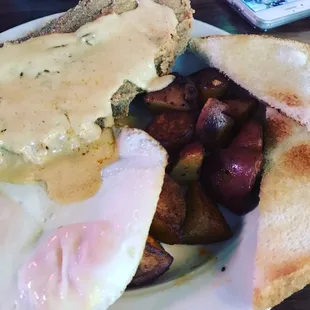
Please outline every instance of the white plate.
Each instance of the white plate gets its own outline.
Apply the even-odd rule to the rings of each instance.
[[[255,249],[258,211],[256,209],[242,219],[228,215],[231,224],[236,232],[233,240],[211,248],[216,258],[212,259],[202,247],[176,246],[168,249],[175,256],[175,261],[170,271],[160,279],[157,284],[146,288],[126,292],[110,309],[115,310],[134,310],[138,309],[157,310],[176,310],[203,309],[226,310],[252,310],[251,302],[252,288],[252,275]],[[18,26],[0,34],[0,42],[16,39],[41,26],[48,21],[60,15],[56,14]],[[178,58],[175,69],[181,73],[187,74],[197,70],[204,66],[203,62],[188,52]],[[195,19],[192,36],[196,37],[223,34],[228,34],[222,30],[196,20]],[[227,269],[222,272],[224,265]]]

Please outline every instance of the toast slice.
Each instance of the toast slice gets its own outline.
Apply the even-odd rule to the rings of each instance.
[[[253,302],[255,310],[265,310],[276,305],[295,292],[303,288],[310,283],[310,193],[310,134],[305,127],[271,108],[267,108],[266,119],[266,160],[260,192],[258,240],[254,279],[254,295]]]
[[[42,28],[16,41],[17,43],[35,37],[55,33],[69,33],[75,31],[85,24],[94,20],[100,16],[115,13],[119,14],[136,8],[137,4],[137,0],[80,0],[77,6],[71,9],[60,17],[48,23]],[[154,61],[156,65],[158,73],[161,76],[169,73],[175,61],[176,57],[182,53],[186,47],[190,38],[193,18],[193,12],[190,5],[190,0],[153,0],[157,3],[164,5],[173,9],[178,21],[177,29],[177,34],[163,45],[159,51]],[[128,115],[129,105],[136,95],[142,91],[131,82],[126,81],[113,96],[112,99],[113,117],[120,117]]]
[[[190,42],[192,49],[208,61],[210,65],[217,68],[241,86],[246,89],[256,97],[273,107],[280,110],[288,116],[293,118],[306,126],[310,131],[310,46],[302,43],[288,40],[278,39],[273,37],[253,35],[231,35],[227,36],[217,36],[200,39],[194,39]]]

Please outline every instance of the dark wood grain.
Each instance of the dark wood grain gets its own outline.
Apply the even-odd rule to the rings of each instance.
[[[37,18],[59,12],[65,11],[76,4],[78,0],[0,0],[0,32],[15,26]],[[261,33],[261,31],[252,27],[235,12],[222,0],[193,0],[192,5],[196,12],[195,18],[221,28],[231,33]],[[276,29],[269,32],[272,35],[284,38],[288,38],[310,43],[310,19],[308,18]],[[310,310],[310,286],[295,294],[278,306],[272,310]]]

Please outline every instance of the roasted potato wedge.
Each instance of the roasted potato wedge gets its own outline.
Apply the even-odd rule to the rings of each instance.
[[[247,202],[254,186],[256,180],[261,170],[263,157],[262,152],[255,150],[241,147],[237,148],[234,147],[225,149],[212,153],[204,162],[201,175],[202,184],[209,195],[217,202],[221,204],[236,214],[244,214],[251,211],[252,205],[247,204]]]
[[[137,287],[152,283],[167,271],[170,267],[173,261],[173,257],[167,252],[164,249],[152,236],[148,236],[146,246],[143,255],[136,273],[129,286],[129,287]]]
[[[251,113],[255,107],[258,101],[253,98],[248,98],[246,99],[226,100],[224,101],[227,105],[229,109],[229,116],[233,118],[236,123],[237,124],[241,125],[242,124],[249,119]]]
[[[180,150],[180,149],[191,141],[194,134],[195,120],[194,116],[190,113],[186,112],[174,111],[167,111],[155,116],[152,122],[148,126],[146,131],[154,138],[161,143],[162,146],[169,152],[175,152]]]
[[[198,101],[201,107],[209,98],[220,98],[225,95],[227,91],[229,86],[229,82],[228,78],[221,73],[215,68],[205,68],[195,73],[190,76],[196,85],[199,93]]]
[[[168,244],[177,244],[181,242],[181,227],[184,221],[186,212],[186,206],[184,198],[180,187],[171,177],[166,174],[164,180],[162,191],[160,195],[156,211],[153,220],[150,231],[151,235],[161,242]]]
[[[179,184],[187,184],[193,181],[197,181],[199,179],[200,171],[203,161],[205,153],[203,147],[201,143],[196,141],[185,146],[179,154],[179,158],[176,164],[171,171],[170,176]]]
[[[229,107],[224,103],[214,98],[210,98],[206,103],[202,109],[196,125],[196,135],[199,140],[205,147],[208,151],[212,151],[226,145],[230,139],[232,135],[232,131],[234,126],[234,121],[229,115]]]
[[[237,99],[237,100],[241,99],[245,99],[252,98],[252,96],[247,90],[243,88],[239,85],[234,82],[235,81],[230,80],[229,87],[227,92],[224,97],[227,99]]]
[[[165,88],[161,90],[147,93],[144,97],[144,100],[149,109],[155,112],[162,112],[167,109],[182,111],[186,111],[193,110],[197,109],[197,102],[198,92],[196,87],[192,80],[187,77],[180,76],[178,75],[172,83]]]
[[[244,124],[244,125],[237,136],[234,138],[230,146],[230,148],[245,148],[253,150],[260,152],[262,152],[263,144],[263,132],[261,123],[257,120],[257,119],[253,118]]]
[[[187,208],[186,218],[182,229],[183,233],[183,243],[188,244],[207,244],[219,242],[229,239],[232,235],[232,233],[225,219],[218,208],[205,194],[199,182],[193,182],[188,188],[186,200]]]

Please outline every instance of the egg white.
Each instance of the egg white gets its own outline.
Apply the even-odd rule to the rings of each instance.
[[[69,310],[106,309],[120,297],[133,277],[143,253],[146,240],[161,190],[166,163],[166,153],[156,141],[140,130],[123,129],[118,139],[119,160],[102,171],[103,184],[98,192],[88,200],[64,206],[50,200],[43,186],[39,184],[17,185],[4,183],[0,184],[0,310]]]

